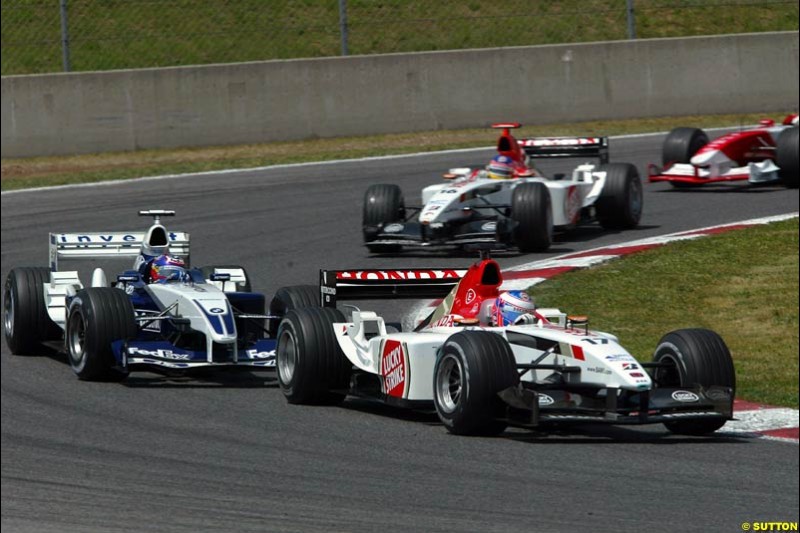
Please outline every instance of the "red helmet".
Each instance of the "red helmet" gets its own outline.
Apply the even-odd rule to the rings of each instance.
[[[150,269],[150,283],[164,283],[170,281],[183,281],[186,277],[186,272],[185,263],[181,259],[169,256],[165,254],[160,256],[153,260]]]

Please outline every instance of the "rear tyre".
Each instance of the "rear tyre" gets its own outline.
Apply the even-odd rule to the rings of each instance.
[[[320,290],[318,286],[310,285],[297,285],[279,288],[270,303],[269,314],[279,318],[270,319],[270,324],[268,329],[272,338],[276,337],[279,324],[281,320],[290,310],[311,307],[320,307]]]
[[[377,253],[393,253],[398,252],[403,248],[399,245],[369,244],[374,238],[374,233],[376,229],[391,223],[403,221],[405,217],[405,208],[404,199],[400,187],[394,184],[376,184],[369,187],[365,193],[362,218],[365,244],[370,252]]]
[[[19,267],[11,270],[7,277],[4,288],[4,332],[7,344],[11,353],[15,355],[32,354],[39,348],[41,342],[46,341],[57,340],[61,337],[62,331],[50,318],[47,312],[44,294],[44,284],[49,282],[49,269],[45,267]]]
[[[549,191],[543,183],[537,182],[526,182],[518,185],[512,190],[511,217],[516,224],[513,233],[514,242],[523,253],[544,252],[550,247],[553,235],[553,220],[551,200]]]
[[[668,367],[655,369],[654,380],[657,387],[689,388],[717,386],[728,387],[735,393],[735,371],[730,352],[722,338],[714,331],[703,329],[683,329],[668,333],[660,341],[655,351],[653,361],[660,363],[669,363]],[[714,432],[725,424],[725,420],[687,420],[683,421],[668,422],[664,424],[671,433],[690,435],[701,435]]]
[[[606,182],[596,203],[597,216],[600,223],[605,229],[630,229],[637,226],[641,218],[643,203],[642,184],[636,167],[629,163],[611,163],[600,168],[606,171]]]
[[[124,341],[134,338],[137,333],[134,308],[127,294],[118,288],[83,288],[72,300],[69,307],[66,331],[66,344],[68,359],[73,370],[80,379],[90,381],[117,381],[125,378],[127,374],[118,368],[112,349],[112,343],[116,341]]]
[[[798,172],[798,127],[793,127],[787,129],[782,132],[778,139],[777,144],[776,164],[780,169],[779,174],[784,184],[788,188],[798,188],[799,177]]]
[[[665,139],[662,149],[662,164],[665,165],[679,163],[684,164],[688,164],[693,156],[704,146],[710,141],[707,135],[702,129],[686,127],[680,127],[672,130]],[[674,188],[688,188],[695,187],[695,184],[682,182],[669,182]]]
[[[288,402],[294,404],[311,404],[334,405],[340,403],[346,396],[352,366],[341,350],[334,334],[332,323],[345,321],[343,314],[337,309],[316,307],[291,310],[282,321],[279,328],[276,355],[276,362],[279,385]]]
[[[434,402],[438,416],[450,433],[461,435],[498,435],[506,429],[507,423],[503,420],[507,406],[498,396],[499,392],[509,387],[516,386],[519,382],[514,355],[508,343],[499,335],[484,331],[465,331],[454,334],[447,339],[434,368]]]
[[[202,267],[201,269],[204,279],[208,280],[217,268],[222,269],[240,269],[244,272],[245,280],[243,283],[236,283],[236,292],[252,292],[251,281],[246,269],[238,265],[212,265]]]

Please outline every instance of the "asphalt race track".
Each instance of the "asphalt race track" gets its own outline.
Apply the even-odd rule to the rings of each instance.
[[[448,435],[434,414],[407,412],[353,399],[336,408],[288,406],[270,374],[231,373],[202,379],[135,374],[122,384],[78,382],[63,356],[44,353],[16,358],[2,343],[2,527],[4,532],[239,531],[565,532],[588,531],[687,532],[740,531],[742,521],[798,521],[798,446],[749,437],[687,438],[669,436],[661,425],[643,428],[582,427],[545,434],[510,429],[501,438],[461,438]],[[368,184],[393,181],[402,185],[409,205],[419,202],[419,191],[449,167],[485,164],[492,151],[385,159],[2,195],[2,278],[14,266],[46,266],[48,231],[144,230],[151,221],[135,216],[138,209],[161,208],[178,210],[167,226],[192,233],[192,264],[241,264],[248,269],[255,289],[271,294],[282,285],[316,282],[319,268],[402,266],[467,266],[473,258],[428,252],[396,257],[371,257],[361,243],[361,200]],[[645,208],[641,229],[613,234],[589,226],[560,238],[548,254],[495,256],[503,267],[588,248],[728,222],[798,211],[798,192],[775,187],[753,189],[731,186],[679,192],[665,184],[645,184]],[[658,159],[662,137],[611,140],[612,161],[632,161],[644,174],[646,162]],[[383,302],[375,308],[399,319],[411,304],[393,306]]]

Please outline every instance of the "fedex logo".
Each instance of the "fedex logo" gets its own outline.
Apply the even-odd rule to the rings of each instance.
[[[168,349],[164,349],[148,350],[136,347],[129,347],[127,351],[129,355],[133,356],[137,355],[155,357],[164,359],[181,360],[189,360],[192,356],[188,353],[182,352],[178,352]]]
[[[349,271],[337,272],[336,276],[338,280],[411,280],[434,279],[459,279],[465,274],[465,270],[393,270],[389,271]]]

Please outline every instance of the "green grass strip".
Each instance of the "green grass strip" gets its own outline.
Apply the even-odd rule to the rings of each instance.
[[[463,130],[449,130],[383,135],[215,147],[153,150],[56,157],[43,157],[2,160],[2,191],[48,186],[135,178],[146,176],[258,167],[270,165],[352,158],[488,146],[494,145],[497,134],[487,127]],[[634,120],[596,121],[579,123],[526,126],[514,133],[519,137],[567,135],[617,135],[669,130],[680,125],[706,128],[726,126],[750,126],[766,115],[781,121],[786,113],[758,113],[700,116],[666,117]],[[660,152],[653,152],[653,162],[660,160]],[[456,164],[460,157],[453,155],[453,160]]]
[[[649,361],[660,338],[669,331],[680,328],[701,327],[717,331],[727,343],[734,359],[737,381],[737,397],[751,401],[798,408],[798,280],[800,276],[798,264],[798,219],[790,220],[694,240],[671,243],[663,247],[636,254],[590,269],[571,272],[533,287],[530,291],[539,306],[558,307],[566,313],[590,316],[590,328],[617,334],[622,345],[641,361]]]

